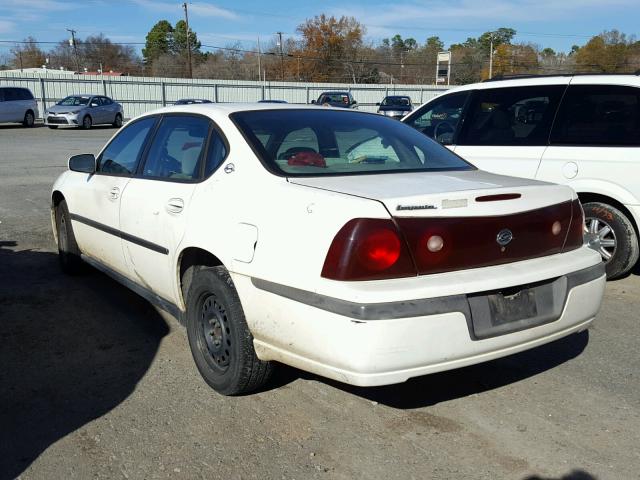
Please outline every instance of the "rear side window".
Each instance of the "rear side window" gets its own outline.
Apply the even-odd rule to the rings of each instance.
[[[548,145],[551,126],[562,94],[566,88],[564,85],[548,86],[519,87],[477,90],[473,96],[457,143],[461,145],[502,145],[525,146]]]
[[[164,117],[155,135],[148,153],[142,173],[143,177],[149,177],[179,180],[193,180],[200,177],[200,167],[209,130],[210,124],[208,120],[201,117],[176,115]]]
[[[227,156],[227,147],[220,133],[216,130],[212,130],[211,136],[209,142],[209,146],[205,168],[205,177],[207,177],[213,173],[217,169]]]
[[[132,175],[135,171],[138,163],[146,140],[152,128],[156,121],[156,117],[147,117],[125,127],[120,132],[107,147],[99,158],[97,171],[105,174],[118,175]]]
[[[640,145],[640,89],[631,87],[603,85],[590,86],[584,85],[570,86],[564,98],[555,123],[551,138],[553,144],[583,145]]]
[[[443,144],[452,144],[455,138],[464,107],[470,92],[462,92],[444,96],[433,101],[423,107],[409,120],[406,123],[419,131]]]
[[[114,102],[112,100],[107,97],[101,97],[102,105],[110,105]]]
[[[19,100],[18,89],[14,88],[8,88],[4,89],[4,100],[7,101],[12,101]]]
[[[19,89],[18,94],[21,100],[31,100],[34,98],[30,91],[27,89]]]

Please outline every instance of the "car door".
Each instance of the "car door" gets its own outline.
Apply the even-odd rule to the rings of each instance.
[[[92,118],[93,124],[102,124],[106,122],[106,116],[104,108],[102,102],[101,97],[97,96],[93,96],[90,101],[90,114]]]
[[[621,85],[604,85],[576,84],[571,83],[565,95],[554,124],[549,148],[545,152],[537,178],[558,183],[568,183],[578,190],[612,196],[623,203],[634,204],[640,203],[640,106],[640,88]],[[575,79],[580,82],[585,80]]]
[[[125,253],[130,264],[132,278],[139,283],[163,298],[175,303],[178,295],[176,277],[177,251],[189,222],[207,221],[212,223],[212,232],[216,220],[212,210],[212,218],[204,219],[190,218],[190,202],[198,182],[209,172],[204,172],[204,164],[207,157],[207,142],[212,147],[216,143],[221,144],[220,135],[212,127],[212,123],[207,117],[185,114],[173,114],[163,116],[137,176],[130,181],[123,195],[119,222],[123,231],[145,242],[124,242]],[[218,147],[217,155],[221,154]]]
[[[96,173],[91,175],[70,171],[69,185],[65,191],[75,236],[81,251],[119,273],[127,275],[129,272],[123,252],[121,239],[123,235],[120,229],[120,206],[122,194],[136,170],[148,137],[157,121],[156,117],[146,117],[124,127],[109,143],[98,157]]]
[[[21,103],[18,90],[17,88],[6,88],[4,92],[4,100],[5,120],[3,121],[10,122],[20,122],[24,119],[20,114],[21,107]]]
[[[536,85],[532,86],[492,88],[476,90],[471,98],[457,142],[455,152],[481,169],[500,174],[530,178],[534,178],[547,145],[553,120],[566,85]]]
[[[464,91],[462,92],[447,94],[439,97],[423,106],[408,118],[402,121],[454,151],[455,149],[455,144],[460,127],[463,114],[472,91]]]
[[[8,122],[9,116],[8,111],[9,113],[9,106],[8,102],[5,101],[5,93],[7,89],[5,88],[0,88],[0,122]]]
[[[104,112],[104,123],[115,123],[115,117],[117,110],[116,105],[110,98],[106,97],[100,97],[102,104],[102,108]]]

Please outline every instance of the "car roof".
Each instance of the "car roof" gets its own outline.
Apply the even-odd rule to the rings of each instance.
[[[469,84],[446,90],[446,93],[459,91],[489,89],[523,86],[554,85],[565,85],[569,84],[576,85],[593,85],[597,84],[604,85],[627,85],[640,87],[640,76],[633,74],[608,75],[596,74],[586,74],[574,75],[566,74],[568,75],[546,76],[525,76],[518,78],[493,79],[489,81]]]
[[[331,94],[336,95],[347,95],[350,93],[347,91],[324,91],[326,92],[322,92],[321,95]]]

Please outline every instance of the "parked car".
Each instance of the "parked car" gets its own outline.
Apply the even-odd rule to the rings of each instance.
[[[122,126],[124,115],[122,105],[105,96],[97,95],[73,95],[65,98],[46,110],[45,115],[45,124],[50,128],[55,129],[59,126],[74,126],[85,129],[90,129],[93,125],[104,124],[110,124],[117,128]]]
[[[401,119],[413,110],[411,99],[409,96],[386,96],[382,102],[375,104],[379,107],[377,113],[392,117],[392,118]]]
[[[37,102],[29,89],[18,87],[0,87],[0,123],[21,123],[26,127],[33,127],[39,114]]]
[[[319,96],[317,100],[312,100],[312,104],[324,106],[329,106],[343,108],[348,108],[357,109],[357,101],[353,97],[351,93],[347,91],[331,91],[329,92],[324,92]]]
[[[262,99],[264,100],[259,100],[258,103],[286,103],[288,102],[284,100],[268,99]]]
[[[376,114],[345,110],[255,103],[169,107],[137,117],[118,132],[99,153],[71,156],[68,170],[57,179],[52,190],[52,223],[63,271],[76,274],[85,260],[184,322],[194,360],[205,381],[221,394],[240,394],[261,387],[277,361],[350,384],[366,386],[399,383],[416,376],[474,364],[526,350],[587,328],[599,309],[605,286],[604,266],[598,254],[583,244],[583,216],[576,194],[568,187],[481,172],[442,146],[404,124]]]
[[[594,247],[601,253],[609,278],[618,278],[631,270],[639,258],[638,229],[640,222],[640,93],[640,75],[571,75],[550,77],[532,77],[486,82],[456,88],[428,102],[405,118],[404,122],[445,144],[453,151],[481,168],[492,172],[565,184],[576,190],[585,210],[587,229],[599,238]]]
[[[174,105],[183,105],[196,104],[200,104],[213,103],[211,100],[205,99],[180,99],[175,102]]]

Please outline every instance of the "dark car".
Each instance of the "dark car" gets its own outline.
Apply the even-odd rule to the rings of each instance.
[[[175,102],[174,105],[180,105],[197,104],[201,104],[214,103],[210,100],[204,99],[180,99]]]
[[[318,100],[312,100],[311,103],[324,106],[328,106],[344,108],[357,108],[357,102],[353,97],[350,92],[344,91],[331,91],[327,92],[323,92],[318,98]]]
[[[281,104],[288,103],[288,102],[284,100],[270,99],[265,99],[263,100],[259,100],[258,103],[279,103]]]
[[[376,104],[378,107],[378,113],[398,119],[402,118],[413,110],[411,98],[407,96],[386,96],[382,102]]]

